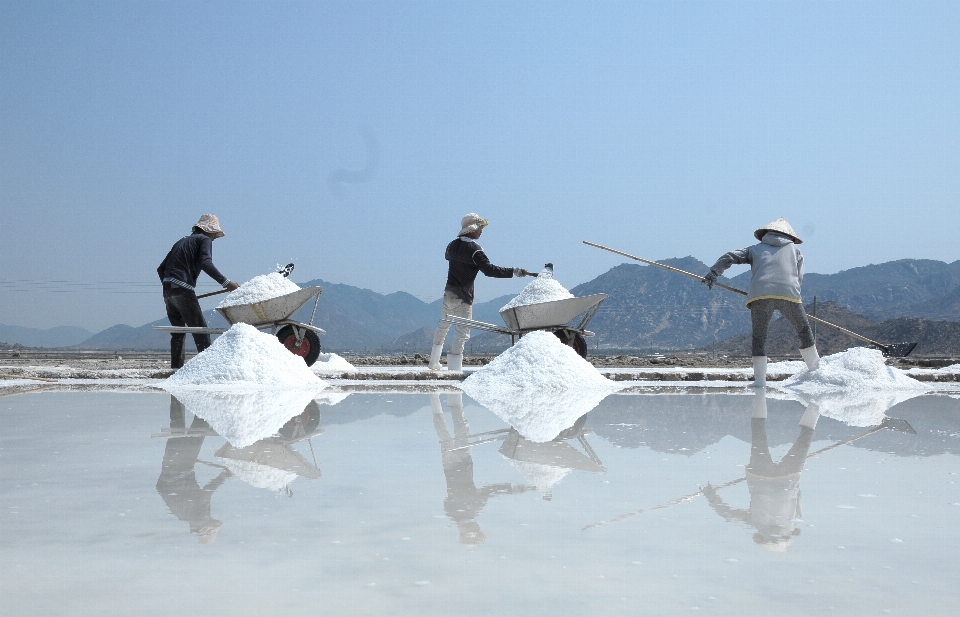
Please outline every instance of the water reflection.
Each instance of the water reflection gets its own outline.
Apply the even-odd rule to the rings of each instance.
[[[735,509],[728,505],[709,483],[702,491],[712,509],[727,521],[743,523],[756,529],[752,539],[768,550],[785,551],[801,531],[796,526],[796,520],[802,518],[802,509],[800,487],[800,476],[809,451],[820,412],[819,407],[813,403],[808,404],[799,422],[800,430],[794,444],[780,462],[774,462],[769,449],[766,426],[767,414],[767,404],[765,392],[757,392],[752,404],[751,431],[751,455],[745,476],[750,496],[750,506],[746,509]],[[740,482],[734,481],[721,488]]]
[[[449,430],[445,419],[439,394],[433,392],[430,396],[434,424],[440,443],[442,462],[447,488],[447,496],[444,501],[444,509],[447,515],[458,527],[461,544],[479,544],[487,540],[476,519],[491,497],[523,493],[535,487],[501,482],[477,488],[474,478],[474,466],[470,445],[476,445],[490,440],[475,441],[477,436],[471,436],[468,422],[463,411],[462,393],[447,394],[447,402],[453,422],[453,435]],[[495,431],[497,435],[507,431]]]
[[[195,533],[201,543],[213,543],[223,522],[211,517],[211,502],[213,494],[228,478],[235,477],[254,487],[266,489],[292,496],[291,483],[298,477],[313,479],[321,477],[310,438],[323,432],[319,426],[321,414],[317,401],[312,400],[271,435],[244,447],[233,446],[229,441],[215,452],[216,462],[199,459],[205,438],[222,436],[199,414],[210,409],[188,407],[171,393],[169,429],[154,437],[166,437],[165,450],[156,489],[172,514],[182,521],[189,523],[191,533]],[[218,475],[201,487],[197,479],[195,467],[198,463],[219,470]],[[305,440],[308,444],[312,462],[291,445]],[[190,427],[186,427],[186,414],[189,410],[195,415]],[[220,418],[224,410],[219,410]]]
[[[223,522],[211,517],[211,500],[213,494],[231,474],[229,470],[223,469],[220,474],[201,488],[196,478],[195,469],[205,436],[216,436],[205,420],[196,416],[188,430],[185,425],[185,407],[176,397],[170,396],[170,433],[166,443],[160,476],[157,481],[156,489],[173,515],[189,524],[191,533],[196,533],[201,543],[213,543]]]

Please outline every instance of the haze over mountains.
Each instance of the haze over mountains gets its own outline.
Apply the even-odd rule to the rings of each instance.
[[[595,279],[570,289],[577,296],[606,292],[610,296],[589,326],[598,336],[589,342],[592,348],[676,350],[714,346],[750,331],[749,312],[743,306],[743,297],[718,289],[710,290],[692,279],[656,267],[627,263],[615,267]],[[914,318],[907,330],[921,327],[917,319],[960,322],[960,261],[947,262],[907,259],[847,270],[831,275],[808,273],[802,286],[807,304],[816,295],[820,303],[832,302],[840,309],[869,318],[860,326],[870,328],[893,318]],[[314,322],[328,332],[322,339],[325,349],[341,351],[388,350],[427,351],[439,315],[440,301],[426,303],[407,293],[380,294],[369,290],[315,279],[302,284],[324,287]],[[152,325],[168,325],[165,316],[156,321],[137,327],[118,325],[92,335],[78,328],[31,329],[0,325],[0,341],[31,346],[101,349],[167,349],[169,336],[151,329]],[[474,319],[500,324],[499,310],[512,296],[504,296],[475,306]],[[470,343],[475,350],[501,348],[509,343],[509,338],[475,331]],[[701,275],[709,267],[693,257],[663,260],[666,264]],[[724,282],[744,290],[749,285],[749,270],[745,268],[736,276]],[[213,311],[207,311],[210,326],[226,326],[222,318]],[[307,321],[312,305],[301,310],[296,318]],[[562,264],[558,266],[557,278],[563,283]]]

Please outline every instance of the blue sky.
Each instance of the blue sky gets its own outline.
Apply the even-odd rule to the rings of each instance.
[[[318,278],[388,292],[403,290],[425,299],[440,297],[445,277],[444,246],[457,233],[460,216],[472,210],[491,220],[481,243],[495,264],[533,269],[554,261],[558,280],[570,288],[624,261],[581,244],[586,239],[652,259],[691,255],[710,263],[724,251],[750,244],[754,228],[785,215],[805,239],[807,270],[824,273],[902,258],[959,259],[953,232],[960,222],[960,3],[910,2],[62,2],[0,2],[0,323],[36,327],[76,325],[95,330],[118,323],[137,325],[164,315],[155,269],[171,245],[205,212],[217,213],[228,236],[214,243],[215,262],[229,278],[241,281],[292,260],[297,281]],[[479,300],[520,291],[521,281],[479,280]]]

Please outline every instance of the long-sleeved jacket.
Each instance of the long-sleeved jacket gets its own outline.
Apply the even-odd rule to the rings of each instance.
[[[159,276],[162,282],[169,283],[191,290],[195,290],[197,278],[201,270],[206,273],[218,283],[225,287],[230,282],[214,265],[212,259],[212,240],[207,236],[201,233],[194,233],[181,239],[175,243],[157,270]]]
[[[779,299],[801,304],[801,287],[804,274],[803,256],[792,240],[778,233],[768,232],[759,244],[726,253],[710,268],[718,277],[733,264],[750,264],[752,275],[746,303],[748,307],[752,301],[763,299]]]
[[[460,237],[447,244],[445,258],[449,263],[447,280],[445,290],[452,292],[467,304],[472,304],[474,297],[474,282],[479,272],[483,272],[487,277],[504,278],[513,278],[513,269],[492,265],[480,245],[471,239]]]

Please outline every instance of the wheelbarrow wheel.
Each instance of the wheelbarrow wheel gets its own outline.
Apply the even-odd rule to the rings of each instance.
[[[564,344],[572,347],[577,354],[586,360],[588,349],[588,347],[584,337],[580,334],[575,332],[570,337],[566,331],[562,330],[557,330],[553,332],[560,340]]]
[[[280,342],[290,351],[296,355],[303,358],[307,366],[312,366],[318,358],[321,351],[321,346],[319,338],[317,334],[311,330],[307,330],[303,338],[299,347],[296,344],[296,333],[293,326],[287,324],[278,331],[277,336]]]

